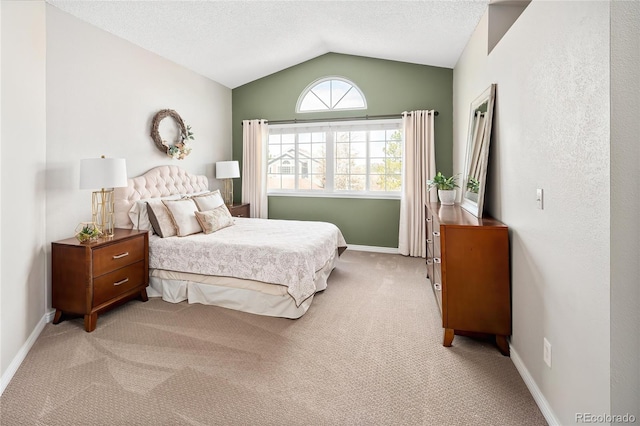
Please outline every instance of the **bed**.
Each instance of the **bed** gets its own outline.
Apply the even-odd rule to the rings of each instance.
[[[129,180],[127,188],[115,188],[115,226],[121,228],[150,229],[149,254],[150,284],[147,292],[150,297],[162,297],[165,301],[175,303],[184,301],[218,306],[263,315],[298,319],[308,310],[316,293],[326,289],[328,279],[346,245],[343,235],[335,225],[324,222],[295,221],[251,218],[233,218],[229,224],[211,233],[206,218],[214,212],[209,202],[219,196],[219,191],[209,191],[208,177],[190,174],[178,166],[160,166]],[[161,218],[167,207],[170,211],[171,225]],[[191,206],[193,201],[198,211],[197,217]],[[172,226],[173,234],[167,231],[167,226]],[[216,207],[215,211],[224,210],[224,207]]]

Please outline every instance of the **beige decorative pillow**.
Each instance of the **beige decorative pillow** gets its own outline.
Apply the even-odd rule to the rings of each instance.
[[[218,189],[209,193],[195,196],[191,197],[195,202],[200,212],[213,210],[221,205],[224,205],[224,201]]]
[[[154,232],[163,238],[169,237],[177,235],[177,231],[170,216],[167,208],[161,199],[156,199],[147,201],[147,208],[149,219],[152,225]]]
[[[142,199],[134,202],[128,214],[130,219],[133,224],[133,229],[140,230],[150,230],[153,234],[153,226],[151,223],[148,213],[147,202],[152,201],[159,200],[157,199]],[[160,199],[169,200],[176,200],[182,197],[178,194],[171,196],[163,197]]]
[[[209,234],[234,224],[233,218],[225,204],[222,205],[212,210],[201,212],[195,212],[195,216],[205,234]]]
[[[164,200],[163,202],[167,209],[176,229],[177,235],[181,237],[201,232],[202,230],[197,219],[196,220],[195,212],[197,212],[197,207],[193,199],[182,199],[180,200]]]

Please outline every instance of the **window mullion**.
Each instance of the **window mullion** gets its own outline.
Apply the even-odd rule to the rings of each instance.
[[[332,192],[334,191],[334,181],[335,159],[335,136],[333,131],[329,129],[325,131],[325,135],[326,145],[325,150],[326,154],[325,167],[325,191]]]
[[[299,189],[298,164],[299,166],[299,131],[297,128],[295,132],[294,145],[294,187],[297,192]]]
[[[370,131],[366,131],[365,135],[367,136],[365,137],[366,143],[366,161],[365,174],[366,172],[365,179],[365,191],[370,191]]]

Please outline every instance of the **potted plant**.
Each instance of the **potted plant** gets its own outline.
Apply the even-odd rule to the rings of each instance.
[[[434,187],[438,188],[438,196],[442,205],[454,205],[456,197],[456,192],[455,188],[460,187],[457,183],[457,174],[449,177],[444,176],[441,172],[437,172],[436,176],[432,179],[428,180],[427,183],[430,189]]]
[[[79,242],[84,243],[88,243],[96,241],[102,236],[102,234],[94,222],[81,222],[76,228],[76,233],[75,235]]]

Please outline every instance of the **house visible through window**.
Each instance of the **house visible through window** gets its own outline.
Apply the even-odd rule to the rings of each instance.
[[[403,141],[401,120],[380,120],[372,121],[274,125],[269,127],[268,158],[267,162],[268,186],[268,193],[316,195],[381,196],[400,197],[402,177],[402,159]]]
[[[298,101],[296,108],[296,112],[313,112],[335,110],[342,110],[367,109],[365,97],[355,84],[345,79],[338,77],[329,77],[315,81],[303,91]]]

